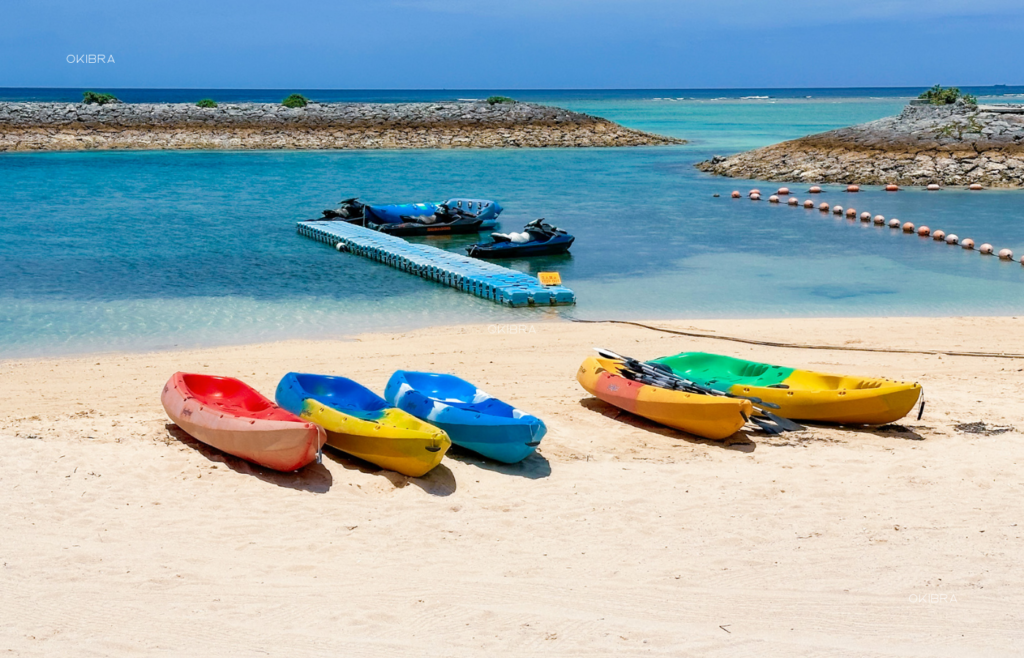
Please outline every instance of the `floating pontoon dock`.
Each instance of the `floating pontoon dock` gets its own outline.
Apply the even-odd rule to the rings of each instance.
[[[311,220],[298,222],[297,229],[301,235],[333,246],[339,250],[363,256],[433,281],[501,303],[517,307],[530,306],[570,305],[576,302],[574,291],[562,286],[544,286],[535,277],[485,261],[472,258],[425,245],[411,243],[403,239],[337,220]]]

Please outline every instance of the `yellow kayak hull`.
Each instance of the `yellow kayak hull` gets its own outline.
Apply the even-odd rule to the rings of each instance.
[[[881,379],[870,379],[798,370],[794,370],[787,380],[788,389],[739,385],[732,385],[729,390],[732,394],[756,397],[779,406],[773,413],[788,418],[814,422],[846,424],[881,425],[897,421],[912,411],[922,395],[921,384]]]
[[[668,368],[675,374],[706,387],[727,391],[735,395],[755,397],[780,407],[772,413],[796,420],[845,424],[879,425],[893,422],[907,415],[921,398],[922,390],[920,384],[879,378],[867,378],[816,372],[757,362],[721,355],[698,352],[690,352],[656,359],[652,362]]]
[[[722,440],[736,433],[753,413],[752,403],[747,400],[694,394],[646,385],[622,377],[619,362],[608,359],[589,357],[582,364],[577,373],[577,380],[586,391],[603,401],[629,412],[681,431],[712,440]]]
[[[382,412],[379,417],[369,420],[344,413],[320,403],[314,399],[305,399],[300,416],[323,427],[327,436],[327,445],[363,460],[411,477],[421,477],[438,465],[450,447],[452,442],[444,431],[397,408],[389,408]]]

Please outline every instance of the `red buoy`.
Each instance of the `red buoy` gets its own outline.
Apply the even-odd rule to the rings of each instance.
[[[849,185],[847,188],[847,192],[855,193],[860,191],[860,189],[858,185]]]
[[[885,191],[892,192],[894,192],[899,191],[899,187],[894,184],[890,184],[885,186]]]
[[[930,233],[930,228],[926,226],[922,226],[917,229],[918,235],[922,237],[928,237]]]

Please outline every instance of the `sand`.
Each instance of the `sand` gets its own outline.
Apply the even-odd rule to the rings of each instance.
[[[296,342],[187,351],[0,362],[0,515],[0,649],[9,655],[442,656],[520,655],[901,656],[1020,655],[1024,650],[1023,440],[1018,431],[979,435],[954,429],[959,422],[1024,427],[1024,360],[770,348],[675,336],[632,326],[544,322],[497,334],[497,326],[449,327],[339,341]],[[175,369],[240,376],[268,394],[288,369],[351,375],[379,392],[396,368],[448,370],[545,419],[550,429],[538,453],[519,466],[501,466],[455,450],[428,477],[411,479],[329,452],[322,464],[291,475],[271,473],[197,444],[168,424],[159,403],[160,387]],[[794,366],[922,381],[929,401],[924,417],[881,429],[818,427],[779,437],[744,431],[724,442],[709,442],[648,423],[591,399],[574,380],[575,369],[595,344],[645,359],[691,349],[713,351]],[[866,347],[1024,352],[1024,321],[1015,318],[657,321],[656,325],[756,338]]]

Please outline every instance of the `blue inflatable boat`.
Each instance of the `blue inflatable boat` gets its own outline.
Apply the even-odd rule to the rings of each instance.
[[[453,211],[482,220],[479,228],[490,229],[495,227],[497,218],[503,209],[497,202],[474,199],[454,198],[441,203],[424,203],[377,205],[370,204],[362,207],[363,216],[368,222],[376,224],[429,223],[437,214],[440,207],[445,206]]]
[[[532,454],[546,433],[546,427],[541,420],[485,393],[472,384],[452,375],[404,371],[393,373],[385,389],[385,397],[390,404],[444,430],[454,444],[500,462],[517,463]]]

